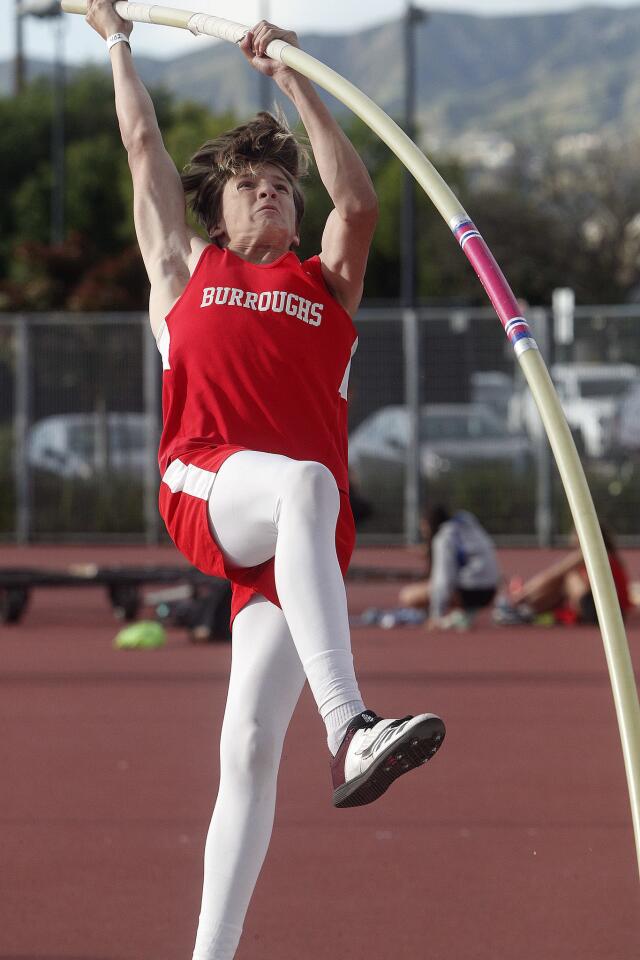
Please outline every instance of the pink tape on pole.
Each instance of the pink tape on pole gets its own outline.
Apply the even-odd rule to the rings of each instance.
[[[453,233],[478,276],[502,324],[508,338],[518,357],[527,350],[538,348],[525,318],[520,315],[521,309],[504,275],[479,231],[471,220],[465,219],[452,225]]]

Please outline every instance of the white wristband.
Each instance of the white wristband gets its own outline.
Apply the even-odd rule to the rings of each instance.
[[[107,37],[106,41],[108,52],[116,44],[120,42],[125,42],[130,48],[130,42],[128,37],[123,33],[116,33]]]

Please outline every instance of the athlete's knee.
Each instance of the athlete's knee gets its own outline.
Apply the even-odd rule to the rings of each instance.
[[[243,782],[267,782],[277,775],[282,748],[282,740],[276,734],[255,720],[247,721],[241,724],[237,724],[233,730],[227,729],[224,733],[221,744],[221,772]]]
[[[292,461],[287,468],[282,498],[282,502],[299,509],[305,513],[315,514],[319,512],[337,515],[340,503],[339,494],[335,479],[329,469],[319,462],[313,461]]]

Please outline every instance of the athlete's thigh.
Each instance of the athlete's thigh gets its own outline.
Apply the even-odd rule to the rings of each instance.
[[[261,596],[255,596],[235,618],[232,631],[232,667],[222,737],[232,737],[239,723],[243,726],[254,724],[267,729],[276,742],[282,741],[305,681],[305,675],[282,610]]]
[[[279,455],[253,451],[239,451],[228,458],[217,473],[208,504],[209,523],[212,534],[223,552],[232,563],[245,567],[255,566],[273,557],[277,538],[277,529],[275,519],[277,502],[281,493],[285,471],[292,462],[290,458]]]

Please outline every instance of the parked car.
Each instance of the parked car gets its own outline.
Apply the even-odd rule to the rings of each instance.
[[[613,423],[612,440],[612,447],[616,452],[626,454],[640,452],[640,381],[626,391],[618,403]]]
[[[499,418],[484,404],[434,404],[422,406],[420,417],[420,466],[423,477],[434,479],[460,465],[507,462],[517,471],[525,470],[530,460],[531,446],[527,436],[508,433]],[[387,482],[395,487],[400,482],[406,459],[410,425],[408,409],[403,405],[382,407],[367,418],[353,431],[349,441],[349,461],[364,490],[370,478],[378,485],[387,477]]]
[[[514,391],[513,377],[505,372],[491,370],[487,371],[475,371],[470,374],[470,399],[473,404],[482,404],[488,407],[493,411],[503,424],[507,424],[508,418],[509,405]]]
[[[586,455],[596,458],[605,456],[610,450],[614,420],[620,399],[638,379],[640,369],[632,364],[584,364],[556,364],[551,367],[550,372],[568,422],[579,446],[581,444]],[[528,388],[515,396],[510,406],[509,425],[525,430],[531,438],[540,436],[543,428],[533,397]]]
[[[63,414],[44,418],[33,424],[27,435],[27,460],[30,467],[47,471],[64,478],[88,479],[97,474],[108,471],[128,475],[142,475],[147,455],[146,435],[149,421],[144,413],[115,413]]]

